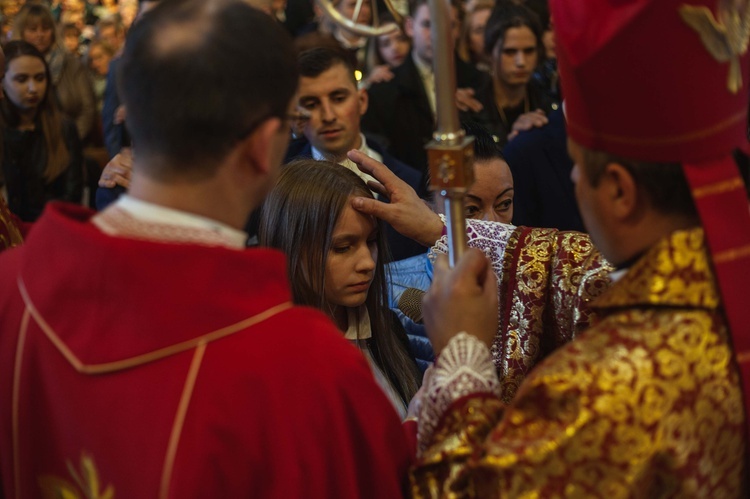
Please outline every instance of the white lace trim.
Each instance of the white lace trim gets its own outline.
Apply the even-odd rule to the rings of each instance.
[[[467,219],[467,234],[469,247],[480,249],[490,261],[498,283],[502,282],[503,274],[503,261],[509,237],[517,227],[501,223]],[[438,254],[448,254],[447,236],[443,235],[431,249],[428,256],[433,264]],[[501,330],[502,324],[503,302],[500,295],[500,288],[498,288],[499,305],[498,310],[498,326],[497,339],[502,337]],[[502,360],[502,349],[496,342],[491,350],[496,366],[501,366]],[[446,224],[445,215],[440,215],[442,222]]]
[[[428,446],[441,419],[451,405],[457,400],[468,395],[488,393],[500,396],[500,385],[489,349],[475,336],[462,332],[452,338],[440,354],[433,367],[425,374],[424,392],[419,410],[418,451],[420,455]]]
[[[501,223],[467,219],[466,222],[468,242],[469,247],[480,249],[489,258],[496,276],[500,279],[502,275],[504,255],[509,237],[516,228],[515,226]],[[430,250],[429,257],[433,263],[438,254],[448,254],[448,248],[447,235],[443,235]],[[445,215],[439,215],[444,225],[446,224]]]

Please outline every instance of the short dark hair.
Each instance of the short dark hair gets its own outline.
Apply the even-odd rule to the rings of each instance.
[[[657,163],[632,160],[603,152],[595,151],[582,147],[582,162],[579,166],[585,170],[589,182],[594,188],[599,184],[607,166],[612,163],[620,164],[632,175],[636,184],[644,194],[653,209],[665,215],[672,215],[682,217],[699,224],[700,220],[688,182],[684,175],[682,165],[678,163]]]
[[[298,81],[292,41],[282,28],[267,15],[238,0],[163,0],[130,30],[117,82],[127,109],[127,126],[140,155],[157,157],[147,174],[155,178],[167,178],[173,175],[204,178],[214,175],[217,164],[233,146],[269,117],[285,117]]]
[[[474,136],[474,159],[480,161],[485,161],[493,159],[499,159],[505,162],[505,158],[502,152],[502,148],[493,135],[483,126],[471,121],[462,122],[462,127],[468,136]]]
[[[414,17],[418,9],[423,5],[429,5],[429,0],[409,0],[409,16]],[[456,8],[458,12],[458,19],[461,23],[463,20],[463,15],[464,11],[463,4],[460,0],[449,0],[450,7]]]
[[[354,69],[350,61],[342,52],[326,47],[317,47],[304,51],[299,55],[297,63],[300,76],[311,78],[315,78],[324,72],[339,64],[344,65],[354,86],[357,87],[357,81],[354,73]]]
[[[542,31],[538,18],[535,13],[523,5],[519,5],[506,1],[500,1],[495,7],[486,24],[484,49],[486,54],[491,55],[498,42],[504,39],[507,29],[526,27],[530,29],[536,37],[537,47],[537,52],[540,56],[544,54],[542,38]]]

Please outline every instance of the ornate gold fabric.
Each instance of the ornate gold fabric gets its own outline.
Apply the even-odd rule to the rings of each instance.
[[[508,409],[485,395],[461,399],[451,407],[436,430],[430,445],[410,474],[414,497],[639,497],[746,497],[742,479],[745,466],[744,413],[737,369],[704,244],[703,229],[679,231],[655,245],[615,285],[592,304],[600,316],[598,323],[539,364],[523,383]]]
[[[503,260],[499,293],[501,313],[499,332],[491,351],[502,384],[503,398],[507,403],[513,398],[520,384],[536,364],[552,351],[571,340],[576,333],[588,327],[592,318],[589,302],[609,287],[609,272],[613,269],[594,247],[588,235],[575,232],[563,232],[553,229],[518,227],[509,237]]]

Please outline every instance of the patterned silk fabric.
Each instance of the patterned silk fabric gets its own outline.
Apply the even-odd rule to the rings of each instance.
[[[23,241],[22,235],[16,225],[5,201],[0,194],[0,251],[20,245]]]
[[[501,383],[504,402],[509,402],[515,394],[520,384],[534,366],[553,350],[571,340],[576,333],[587,328],[592,318],[589,302],[609,287],[609,273],[612,269],[592,244],[588,234],[543,228],[515,227],[496,223],[467,220],[469,241],[469,246],[481,249],[490,259],[499,281],[499,316],[498,333],[491,352]],[[446,252],[447,246],[440,242],[433,251]]]
[[[718,294],[706,252],[702,228],[676,232],[654,246],[615,285],[592,305],[599,315],[598,323],[540,363],[524,382],[508,407],[487,392],[455,399],[425,444],[426,450],[410,475],[414,497],[664,497],[747,497],[742,478],[745,467],[744,414],[739,379]]]

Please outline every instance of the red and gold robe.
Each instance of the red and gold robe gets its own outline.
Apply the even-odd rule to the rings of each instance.
[[[610,286],[609,272],[613,269],[593,245],[588,234],[544,228],[517,227],[491,222],[467,220],[467,233],[470,246],[482,250],[490,260],[498,280],[499,308],[498,332],[491,353],[501,381],[504,401],[509,402],[522,382],[534,366],[550,353],[571,340],[576,334],[589,326],[592,319],[591,301]],[[444,237],[432,250],[437,253],[447,252],[447,245]]]
[[[742,391],[720,299],[706,251],[702,228],[676,232],[651,248],[625,275],[591,305],[599,316],[595,325],[545,359],[530,373],[509,405],[502,403],[499,382],[487,375],[493,373],[487,347],[465,333],[451,341],[435,364],[435,375],[425,381],[425,397],[420,418],[420,458],[410,475],[414,497],[709,497],[747,497],[743,477],[746,461]]]
[[[200,242],[164,242],[145,238],[109,236],[89,221],[93,213],[81,208],[52,203],[35,226],[33,237],[18,249],[0,255],[0,435],[0,466],[3,497],[177,497],[400,497],[406,488],[411,451],[398,416],[375,381],[365,359],[320,312],[292,305],[283,254],[269,250],[237,250]],[[188,228],[183,235],[198,234]]]

